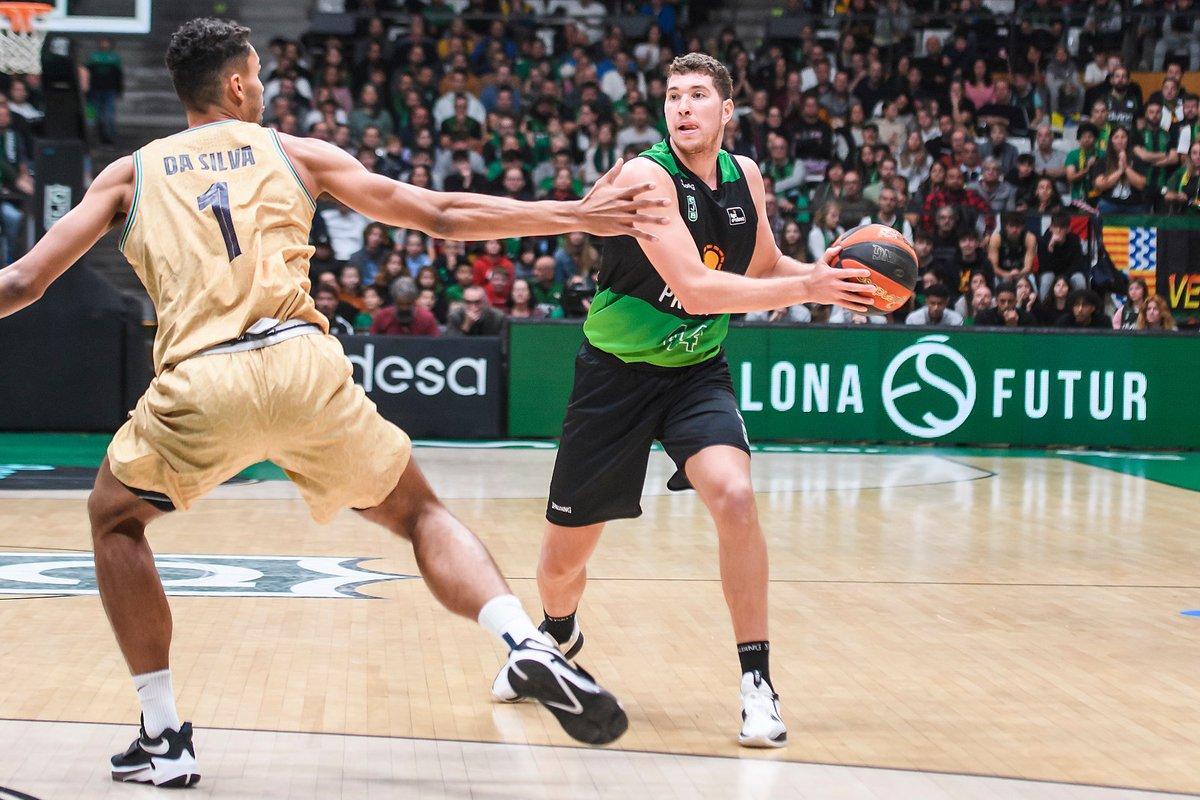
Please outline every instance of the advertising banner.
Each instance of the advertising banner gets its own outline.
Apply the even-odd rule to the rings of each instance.
[[[726,346],[738,404],[752,440],[923,442],[943,444],[1072,445],[1153,448],[1200,447],[1200,430],[1185,407],[1195,380],[1190,367],[1200,354],[1200,342],[1188,334],[1147,335],[919,328],[745,326],[732,328]],[[582,338],[578,325],[513,325],[511,329],[509,435],[558,437],[573,374],[573,357]]]
[[[340,340],[354,369],[354,380],[361,385],[385,418],[399,426],[412,437],[463,438],[495,438],[502,435],[502,367],[500,339],[495,337],[446,338],[395,336],[340,336]]]

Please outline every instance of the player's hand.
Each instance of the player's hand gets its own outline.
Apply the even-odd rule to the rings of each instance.
[[[658,237],[651,232],[654,227],[668,222],[667,217],[644,213],[648,209],[661,209],[671,204],[668,199],[645,196],[647,192],[655,187],[653,183],[640,184],[630,187],[619,187],[614,184],[623,164],[623,159],[618,159],[612,168],[598,180],[584,198],[578,202],[580,229],[597,236],[612,236],[629,235],[644,240],[656,241]]]
[[[814,263],[812,271],[807,275],[808,302],[839,305],[857,313],[868,314],[873,307],[871,299],[874,295],[876,288],[873,283],[869,283],[870,271],[864,268],[836,268],[829,265],[837,261],[842,248],[836,245],[826,250],[821,259]]]

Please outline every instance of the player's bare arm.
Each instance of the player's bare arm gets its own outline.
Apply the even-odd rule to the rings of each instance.
[[[830,268],[789,275],[777,275],[758,279],[708,269],[701,260],[694,243],[680,215],[676,210],[668,215],[668,223],[659,231],[657,241],[640,241],[642,250],[689,314],[741,313],[772,309],[805,302],[838,303],[862,306],[858,299],[874,290],[852,280],[856,276],[867,277],[867,270],[834,270]],[[636,159],[627,164],[615,181],[618,186],[652,183],[656,186],[646,194],[675,203],[672,185],[663,169],[647,159]],[[754,254],[757,261],[760,252],[780,254],[771,239],[771,251],[764,249],[761,238]],[[765,217],[762,201],[757,200],[761,222]]]
[[[94,181],[79,204],[63,217],[36,243],[29,253],[0,271],[0,317],[8,316],[40,299],[48,287],[81,257],[116,223],[122,220],[129,207],[134,183],[133,157],[124,157],[110,164]]]
[[[809,277],[811,296],[802,301],[841,305],[856,312],[868,313],[868,305],[861,300],[871,298],[875,288],[872,284],[859,282],[856,278],[869,278],[869,270],[858,268],[837,269],[830,266],[842,248],[836,246],[828,248],[818,262],[806,263],[783,255],[775,240],[766,211],[765,187],[759,167],[753,160],[743,156],[735,156],[747,179],[747,183],[754,200],[759,221],[756,236],[755,252],[746,276],[757,278],[779,278],[793,276]]]
[[[430,191],[371,173],[358,161],[331,143],[279,134],[284,147],[314,198],[326,192],[365,216],[388,225],[418,229],[438,238],[468,240],[545,235],[582,231],[600,236],[632,235],[646,242],[653,239],[664,218],[646,211],[667,205],[648,193],[652,187],[624,182],[619,188],[615,182],[624,170],[620,161],[600,179],[583,200],[566,202],[550,201],[527,202],[486,195]]]

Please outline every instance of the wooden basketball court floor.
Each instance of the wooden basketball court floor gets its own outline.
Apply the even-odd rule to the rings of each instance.
[[[844,798],[1141,798],[1200,792],[1200,617],[1183,613],[1200,607],[1200,458],[1194,455],[1072,454],[817,447],[758,452],[754,459],[760,509],[772,551],[772,669],[790,731],[790,747],[769,753],[738,749],[737,661],[718,579],[715,534],[694,494],[667,495],[668,459],[654,453],[642,519],[612,523],[592,563],[580,618],[588,639],[580,661],[622,699],[632,721],[626,737],[604,750],[576,746],[541,708],[490,704],[488,687],[503,653],[477,626],[442,612],[419,580],[408,546],[346,512],[326,527],[314,524],[289,483],[269,480],[225,486],[191,511],[155,522],[150,534],[176,615],[172,668],[182,716],[195,722],[203,780],[192,795],[213,798],[581,797]],[[140,798],[161,791],[110,783],[105,759],[133,738],[138,713],[134,694],[93,587],[84,491],[59,487],[47,466],[5,449],[0,440],[0,577],[0,787],[0,798]],[[552,449],[474,449],[421,447],[415,454],[452,510],[482,536],[527,609],[538,610],[534,576]]]

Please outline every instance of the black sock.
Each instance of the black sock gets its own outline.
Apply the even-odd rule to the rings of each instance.
[[[753,671],[758,671],[766,682],[771,685],[769,669],[769,642],[764,640],[751,642],[739,643],[737,647],[741,668],[743,674]]]
[[[559,644],[563,644],[569,640],[573,632],[575,624],[575,612],[562,617],[552,617],[544,612],[544,621],[540,628],[556,640]]]

